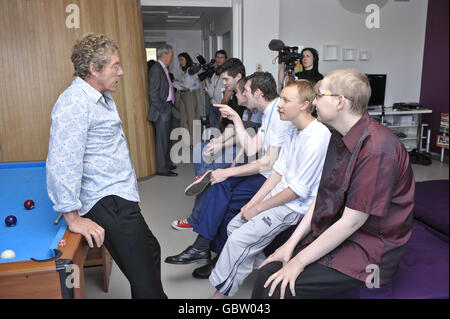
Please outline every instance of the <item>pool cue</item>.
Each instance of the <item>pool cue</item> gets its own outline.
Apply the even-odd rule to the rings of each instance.
[[[58,223],[63,215],[63,213],[60,213],[58,217],[54,222],[54,224],[58,224]]]

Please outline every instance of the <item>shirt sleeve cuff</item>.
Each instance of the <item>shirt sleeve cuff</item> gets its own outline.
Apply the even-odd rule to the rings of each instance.
[[[287,186],[296,194],[301,198],[306,199],[311,196],[311,192],[310,189],[302,185],[295,185],[291,184]]]
[[[70,205],[71,204],[65,205],[60,204],[58,205],[54,205],[53,207],[54,211],[63,213],[67,213],[75,211],[79,211],[81,208],[81,203],[76,203],[78,204],[74,204]]]

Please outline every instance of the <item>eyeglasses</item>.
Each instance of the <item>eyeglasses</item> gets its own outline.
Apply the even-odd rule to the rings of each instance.
[[[119,63],[115,64],[111,67],[115,70],[114,71],[118,72],[120,68],[121,67]]]
[[[335,97],[342,96],[352,102],[353,102],[353,99],[349,97],[343,95],[335,94],[320,93],[316,94],[316,96],[317,101],[320,97],[325,96],[333,96]]]

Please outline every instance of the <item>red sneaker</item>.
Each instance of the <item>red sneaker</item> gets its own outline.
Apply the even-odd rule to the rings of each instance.
[[[212,170],[209,170],[195,178],[194,182],[188,186],[185,190],[185,195],[188,196],[192,196],[197,194],[203,191],[205,188],[210,182],[210,177]]]
[[[193,226],[188,223],[187,219],[183,219],[185,220],[174,220],[171,225],[174,229],[181,230],[192,230],[193,228]]]

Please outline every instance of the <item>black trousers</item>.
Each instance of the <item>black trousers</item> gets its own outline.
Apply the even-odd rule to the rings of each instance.
[[[331,297],[341,292],[364,284],[364,282],[353,278],[328,267],[322,265],[318,263],[314,263],[304,268],[306,269],[300,274],[295,283],[295,290],[296,296],[293,297],[288,284],[286,287],[284,299],[317,299]],[[251,299],[279,299],[281,282],[279,283],[271,297],[268,296],[272,283],[264,288],[265,283],[270,276],[282,268],[282,262],[273,262],[266,265],[258,271],[257,277],[254,286]],[[295,249],[293,256],[299,253]]]
[[[155,129],[155,149],[157,172],[160,173],[165,173],[169,172],[169,166],[173,164],[170,158],[170,136],[171,132],[172,112],[167,112],[169,113],[160,114],[157,121],[153,122]],[[167,107],[172,107],[172,103],[167,103]]]
[[[105,239],[104,244],[114,260],[129,281],[131,286],[132,298],[159,299],[166,299],[167,297],[164,292],[161,281],[161,252],[159,243],[148,227],[141,213],[138,203],[129,201],[117,196],[106,196],[94,205],[94,206],[84,217],[91,219],[99,225],[105,230]]]

